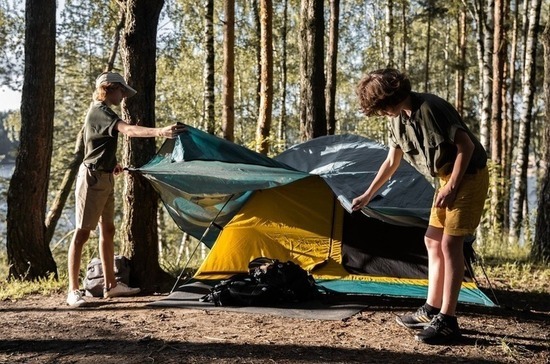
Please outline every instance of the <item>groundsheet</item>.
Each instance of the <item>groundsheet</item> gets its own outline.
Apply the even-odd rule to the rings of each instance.
[[[344,297],[322,297],[319,299],[302,302],[287,304],[275,307],[264,307],[248,306],[244,307],[224,306],[216,306],[211,302],[201,302],[200,298],[204,296],[210,292],[211,286],[200,282],[195,282],[190,284],[184,285],[175,290],[166,297],[154,302],[147,304],[147,306],[158,307],[172,307],[192,309],[215,310],[219,310],[237,312],[245,312],[259,314],[265,314],[296,318],[323,320],[344,320],[358,313],[368,306],[359,302],[345,302]]]

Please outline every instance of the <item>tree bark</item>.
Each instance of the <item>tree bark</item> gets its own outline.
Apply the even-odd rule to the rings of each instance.
[[[479,132],[480,138],[480,142],[486,151],[490,152],[490,107],[492,99],[491,88],[491,55],[493,42],[492,39],[493,33],[492,28],[494,8],[494,0],[487,0],[487,4],[482,0],[474,0],[473,3],[474,8],[473,12],[475,17],[477,33],[476,34],[479,74],[479,97],[481,102]]]
[[[338,38],[339,36],[338,30],[339,26],[339,11],[340,4],[339,0],[330,0],[330,24],[329,41],[327,59],[327,73],[326,96],[326,113],[328,122],[327,125],[328,130],[327,131],[328,135],[334,135],[336,131],[336,124],[335,109],[336,97],[337,75]]]
[[[159,15],[164,4],[164,0],[126,0],[126,22],[121,44],[122,59],[128,83],[138,91],[136,95],[122,102],[122,117],[132,124],[155,128],[156,37]],[[160,268],[158,257],[157,215],[158,203],[158,196],[149,182],[138,174],[128,174],[125,179],[124,200],[124,216],[122,229],[124,240],[124,254],[131,259],[131,284],[141,287],[145,292],[161,291],[169,289],[171,285],[169,281],[171,277]],[[156,149],[154,138],[130,138],[124,137],[123,162],[125,166],[136,167],[142,166],[154,156]]]
[[[303,141],[322,136],[327,134],[325,103],[324,49],[323,45],[324,41],[324,8],[322,0],[302,0],[301,5],[300,44],[300,54],[301,58],[300,67],[301,93],[300,91],[300,118],[301,138]]]
[[[459,16],[458,23],[457,60],[456,79],[455,88],[455,106],[458,112],[462,116],[464,116],[464,101],[465,79],[465,72],[467,63],[466,58],[467,45],[466,26],[467,15],[465,6],[462,6]]]
[[[281,110],[277,134],[278,151],[284,151],[286,148],[286,103],[287,71],[287,47],[288,15],[288,0],[284,0],[283,20],[283,24],[281,32],[281,71],[280,90],[281,106]]]
[[[387,0],[385,7],[385,35],[384,39],[385,47],[385,63],[386,67],[394,67],[394,42],[393,9],[393,0]]]
[[[235,120],[234,109],[234,79],[235,41],[235,0],[225,0],[224,45],[224,62],[223,93],[222,122],[222,131],[224,139],[231,141],[234,141],[234,124]]]
[[[502,221],[503,217],[502,211],[503,207],[502,160],[502,129],[503,99],[502,86],[504,82],[503,78],[506,49],[506,44],[504,34],[504,0],[495,0],[494,12],[493,55],[492,68],[493,72],[492,77],[492,94],[491,123],[491,158],[495,167],[493,171],[493,178],[491,178],[491,224],[494,230],[501,231],[503,225]]]
[[[8,207],[7,218],[7,247],[9,270],[9,276],[16,279],[33,280],[54,275],[57,279],[57,267],[45,236],[45,213],[47,204],[48,184],[50,172],[53,138],[54,100],[55,84],[55,66],[56,2],[52,0],[35,1],[27,0],[25,7],[25,61],[21,108],[21,124],[20,143],[14,171],[8,190],[7,203]]]
[[[203,120],[204,129],[211,134],[215,134],[215,92],[214,88],[215,62],[214,37],[213,22],[214,4],[214,0],[205,0],[205,12],[204,35],[205,49],[204,80],[204,97]]]
[[[529,12],[529,18],[528,31],[526,41],[525,61],[522,79],[522,101],[523,107],[521,112],[517,146],[518,154],[514,174],[513,193],[510,226],[510,234],[517,239],[520,235],[523,216],[523,205],[526,198],[526,188],[527,172],[529,161],[529,152],[531,133],[532,112],[534,101],[536,66],[536,55],[538,35],[538,25],[540,17],[541,0],[532,0]]]
[[[546,109],[546,113],[545,132],[543,140],[543,156],[541,166],[544,170],[541,190],[540,192],[534,244],[532,246],[531,256],[535,261],[546,263],[550,262],[550,19],[548,19],[542,37],[542,41],[544,53],[544,94]]]
[[[269,150],[269,139],[272,116],[273,92],[273,57],[272,34],[272,26],[273,6],[271,0],[260,0],[261,47],[261,80],[260,103],[258,122],[256,134],[256,148],[259,153],[267,155]]]

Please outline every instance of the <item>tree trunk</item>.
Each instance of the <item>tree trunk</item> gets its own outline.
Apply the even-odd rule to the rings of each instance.
[[[301,58],[300,67],[300,78],[301,82],[300,101],[300,118],[301,138],[303,141],[322,136],[327,134],[324,91],[325,87],[324,62],[324,21],[323,17],[324,11],[323,0],[302,0],[301,5],[300,44],[300,54]]]
[[[253,10],[254,22],[256,30],[256,39],[254,40],[256,57],[256,75],[257,79],[256,92],[256,111],[259,113],[261,93],[261,38],[261,26],[259,6],[259,0],[253,0],[252,5]]]
[[[467,45],[466,26],[466,10],[465,6],[462,6],[459,16],[458,23],[458,31],[457,54],[457,62],[455,90],[455,106],[458,112],[462,116],[464,116],[464,101],[465,79],[465,72],[467,64],[466,57]]]
[[[429,70],[430,64],[431,42],[431,28],[432,18],[431,11],[429,11],[428,14],[427,24],[426,39],[425,57],[424,70],[424,91],[425,93],[429,92]]]
[[[284,0],[283,20],[283,24],[281,32],[281,71],[280,69],[281,76],[280,87],[281,109],[277,134],[278,148],[279,152],[286,150],[286,103],[287,71],[287,50],[288,4],[288,0]]]
[[[260,103],[258,122],[256,134],[256,148],[259,153],[267,155],[269,150],[269,139],[272,115],[273,93],[273,56],[272,33],[272,26],[273,6],[271,0],[260,0],[261,47],[261,80]]]
[[[503,179],[506,186],[503,201],[510,201],[511,190],[511,182],[512,178],[511,173],[516,134],[514,124],[515,126],[516,102],[513,100],[516,95],[516,83],[517,75],[516,71],[518,36],[519,19],[518,2],[514,2],[513,17],[512,32],[510,44],[510,58],[507,65],[508,73],[508,85],[505,97],[505,103],[506,109],[504,131],[505,137],[503,145],[505,149],[503,152]],[[505,226],[509,231],[510,223],[510,204],[506,203],[504,207],[504,220]]]
[[[128,83],[139,92],[133,97],[122,102],[123,118],[133,124],[149,127],[155,127],[155,91],[156,69],[156,39],[159,14],[164,4],[164,0],[129,0],[125,3],[126,9],[126,25],[122,35],[122,59]],[[157,215],[158,203],[158,196],[149,182],[138,174],[128,174],[125,179],[124,202],[124,217],[122,229],[124,240],[124,254],[130,258],[132,271],[131,280],[132,285],[139,286],[146,292],[168,290],[171,285],[169,281],[171,277],[160,268],[158,257]],[[124,137],[123,162],[125,166],[138,167],[143,165],[154,156],[156,147],[154,138],[130,138]]]
[[[529,161],[529,151],[531,131],[532,112],[534,101],[537,39],[538,37],[538,25],[540,16],[541,0],[533,0],[530,7],[528,31],[526,41],[525,61],[522,81],[522,101],[523,107],[521,112],[517,146],[518,154],[514,174],[513,192],[510,227],[510,234],[517,239],[520,235],[522,221],[522,209],[523,203],[526,197],[526,186],[527,172]]]
[[[234,79],[235,29],[235,4],[234,0],[225,0],[224,44],[224,62],[223,93],[222,122],[222,130],[224,139],[231,141],[234,141],[234,123],[235,119],[234,110]]]
[[[51,164],[54,110],[55,70],[56,1],[52,0],[35,1],[27,0],[25,7],[25,61],[21,108],[21,124],[20,143],[14,172],[9,185],[7,200],[8,209],[7,216],[7,249],[10,278],[29,280],[47,277],[53,274],[57,279],[57,268],[45,235],[45,213],[47,204],[48,186]]]
[[[537,218],[535,238],[532,248],[531,255],[535,261],[547,263],[550,262],[550,19],[548,19],[546,25],[542,38],[542,42],[544,51],[544,94],[546,109],[546,113],[545,132],[543,140],[543,154],[542,163],[544,170],[541,191],[539,197],[538,213]]]
[[[502,86],[504,82],[503,78],[506,49],[506,44],[504,36],[504,0],[495,0],[494,12],[493,58],[492,67],[493,71],[492,80],[492,95],[491,124],[491,158],[495,166],[491,180],[491,225],[496,232],[501,232],[503,216],[502,212],[503,206],[502,164],[502,122],[503,101]]]
[[[69,163],[62,182],[50,209],[46,217],[45,223],[46,227],[45,240],[49,245],[52,239],[58,222],[70,193],[73,189],[74,182],[78,173],[79,168],[83,160],[84,154],[83,129],[81,129],[77,136],[73,158]]]
[[[401,48],[402,56],[401,65],[403,73],[408,70],[408,56],[409,35],[408,37],[409,31],[409,24],[407,15],[408,13],[408,7],[409,2],[403,2],[401,3],[402,9],[402,13],[401,17],[403,37]]]
[[[385,8],[385,41],[384,39],[385,47],[385,63],[386,67],[394,67],[394,41],[393,16],[393,0],[387,0]]]
[[[338,35],[339,21],[339,8],[340,4],[339,0],[331,0],[330,3],[331,11],[330,24],[329,41],[326,64],[328,65],[327,72],[326,97],[326,113],[328,121],[327,125],[328,129],[328,135],[334,135],[336,130],[335,106],[336,100],[337,70],[338,40],[339,34]]]
[[[214,4],[214,0],[205,0],[205,7],[204,40],[205,51],[204,78],[204,98],[203,121],[204,128],[208,133],[213,134],[215,133],[215,92],[214,87],[215,63],[214,36],[213,22]]]
[[[491,103],[492,99],[491,94],[491,64],[492,47],[493,43],[492,39],[493,33],[492,28],[494,8],[494,0],[488,0],[486,4],[481,0],[474,0],[474,14],[476,21],[477,35],[476,33],[479,74],[479,97],[481,102],[479,132],[480,138],[480,142],[486,151],[490,152],[490,140],[489,127]]]

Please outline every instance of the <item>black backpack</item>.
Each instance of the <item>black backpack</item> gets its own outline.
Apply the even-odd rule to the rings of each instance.
[[[217,306],[275,306],[287,303],[305,301],[316,298],[319,293],[313,277],[298,265],[290,261],[284,262],[270,258],[260,257],[250,261],[248,274],[237,274],[226,280],[222,281],[211,289],[209,294],[200,299],[204,302],[212,302]]]

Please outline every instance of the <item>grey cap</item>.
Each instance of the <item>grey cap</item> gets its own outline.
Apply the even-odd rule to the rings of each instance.
[[[101,84],[106,83],[119,83],[126,89],[126,93],[127,97],[131,97],[135,95],[137,91],[128,85],[123,77],[119,73],[113,72],[105,72],[97,77],[95,85],[97,89]]]

